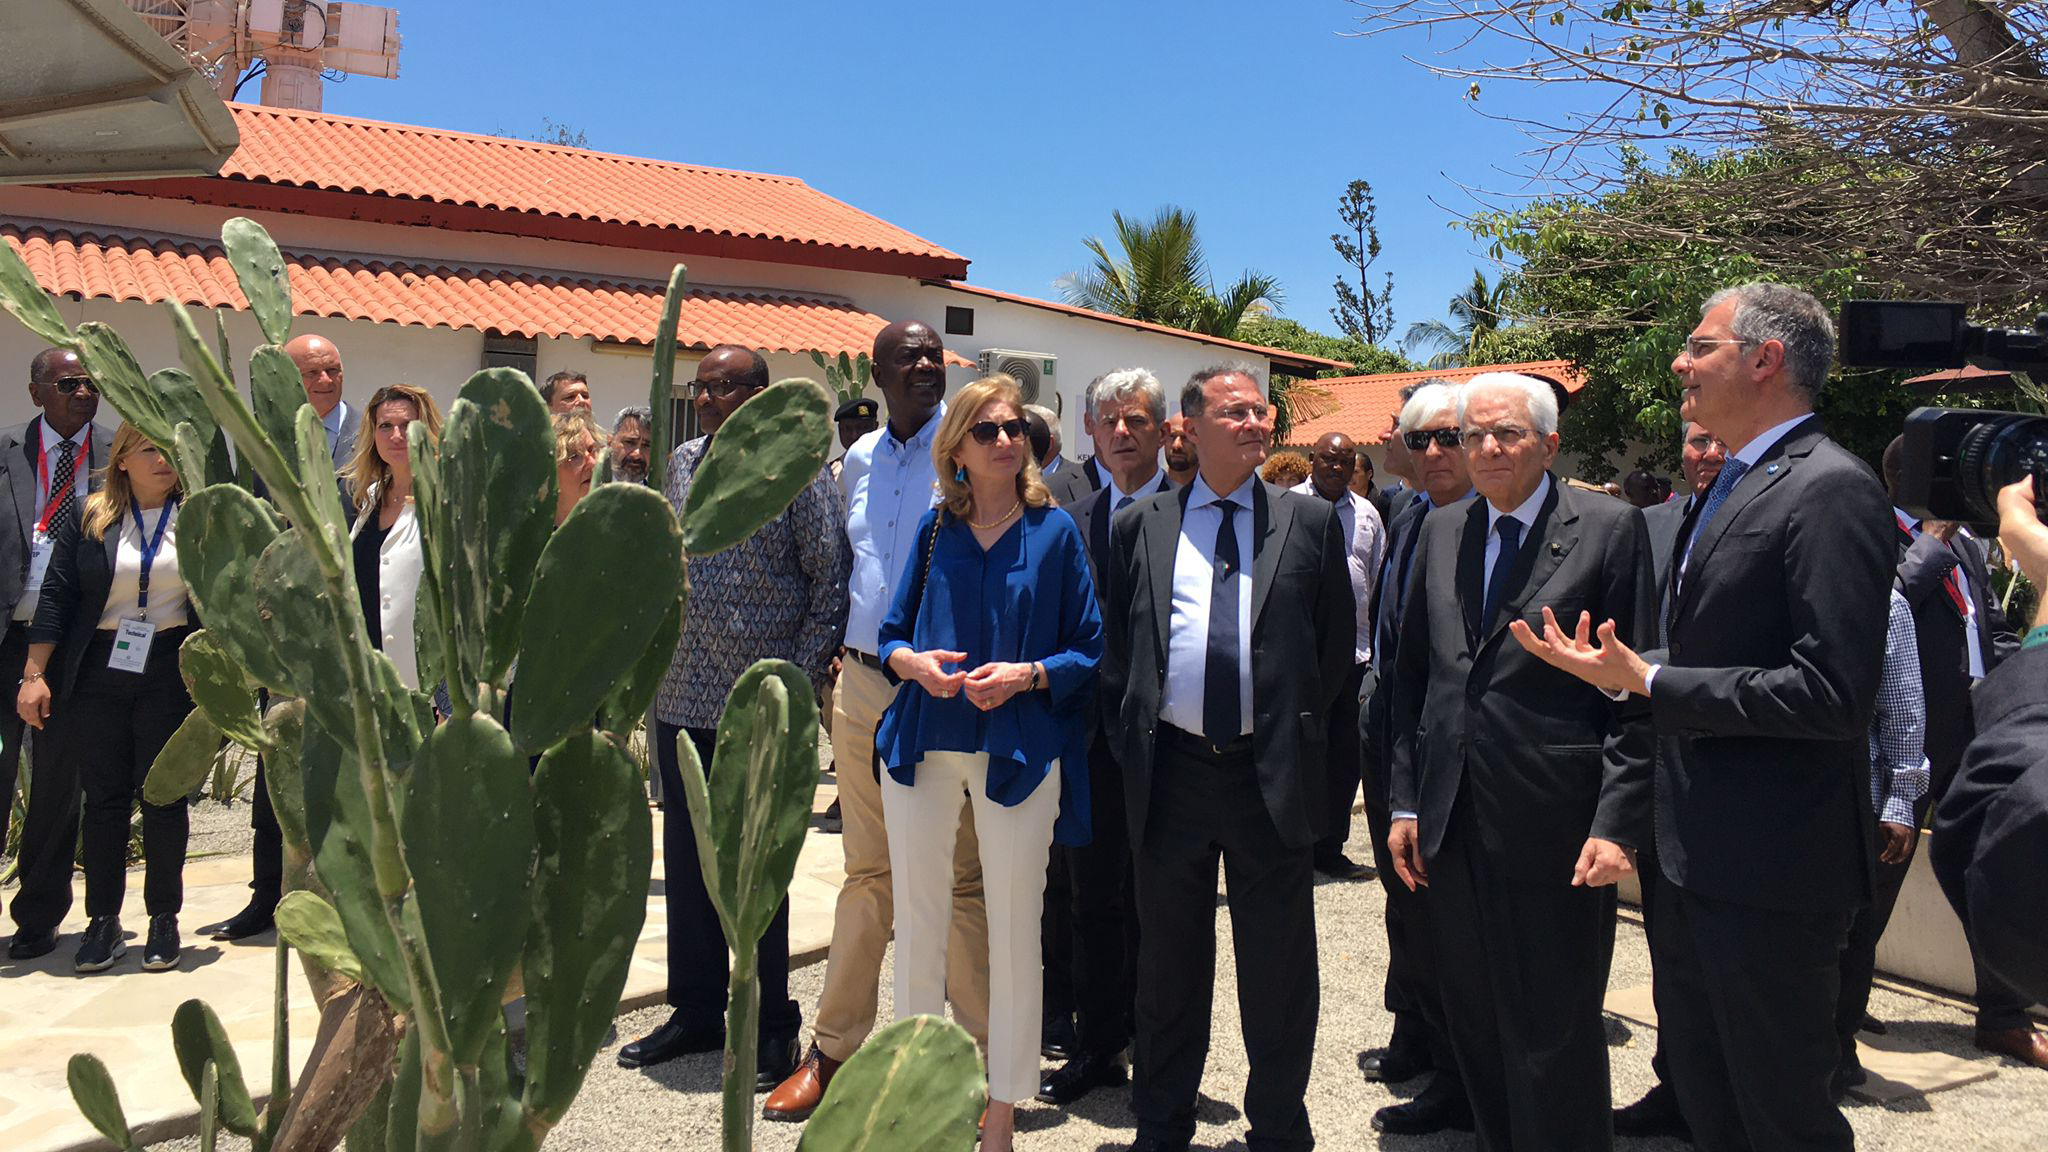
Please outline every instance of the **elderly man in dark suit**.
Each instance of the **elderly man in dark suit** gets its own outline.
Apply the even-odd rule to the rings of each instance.
[[[1892,572],[1891,511],[1871,469],[1827,437],[1812,408],[1833,361],[1834,329],[1827,311],[1806,292],[1776,283],[1750,283],[1714,294],[1672,365],[1683,386],[1682,415],[1715,430],[1730,449],[1721,475],[1682,527],[1668,602],[1666,648],[1637,653],[1609,623],[1570,632],[1547,623],[1541,637],[1517,623],[1521,643],[1603,690],[1648,697],[1660,744],[1656,775],[1657,914],[1651,925],[1657,1005],[1680,1105],[1702,1152],[1760,1149],[1847,1150],[1854,1139],[1829,1090],[1840,1052],[1834,1025],[1841,954],[1855,910],[1872,894],[1867,733],[1880,678]]]
[[[1323,797],[1328,711],[1352,664],[1354,607],[1340,527],[1329,503],[1272,488],[1255,477],[1271,436],[1271,415],[1254,368],[1236,363],[1198,371],[1181,391],[1181,408],[1200,463],[1192,485],[1140,501],[1112,522],[1103,691],[1119,703],[1116,726],[1135,863],[1139,928],[1134,1151],[1187,1149],[1208,1045],[1213,992],[1217,864],[1223,863],[1237,956],[1237,983],[1249,1072],[1243,1108],[1251,1148],[1307,1150],[1314,1145],[1304,1099],[1314,1045],[1319,996],[1311,860]]]
[[[1548,473],[1558,448],[1556,399],[1544,382],[1512,373],[1484,373],[1467,382],[1460,397],[1462,444],[1479,500],[1433,513],[1422,526],[1392,694],[1393,749],[1390,854],[1405,885],[1429,885],[1445,1020],[1474,1113],[1479,1149],[1578,1152],[1612,1147],[1607,1046],[1601,1011],[1613,945],[1616,881],[1633,872],[1633,850],[1647,840],[1652,744],[1646,705],[1608,695],[1543,662],[1508,637],[1509,622],[1590,616],[1614,621],[1621,634],[1641,638],[1652,626],[1655,600],[1646,535],[1639,511],[1609,499],[1567,489]]]
[[[28,648],[27,630],[35,611],[57,528],[78,518],[88,491],[100,487],[100,472],[110,464],[111,433],[93,423],[99,403],[98,390],[73,350],[53,348],[38,353],[30,362],[28,392],[41,414],[25,423],[0,432],[0,489],[6,492],[12,515],[0,515],[0,619],[7,620],[4,641],[0,641],[0,675],[21,676]],[[20,886],[11,907],[16,930],[9,944],[9,959],[32,959],[55,949],[58,927],[72,903],[71,871],[80,818],[80,787],[74,770],[46,751],[49,741],[39,738],[30,771],[30,803],[24,821],[19,862]],[[22,718],[10,711],[0,722],[0,841],[12,808],[24,728]]]

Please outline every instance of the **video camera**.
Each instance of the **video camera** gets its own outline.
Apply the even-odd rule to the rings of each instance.
[[[1996,528],[1998,491],[2030,474],[2034,477],[2036,509],[2048,519],[2048,417],[2003,411],[1922,407],[1908,415],[1904,429],[1903,466],[1899,496],[1901,507],[1914,516]],[[1843,366],[1940,369],[1966,366],[2019,373],[2048,372],[2048,314],[2037,317],[2032,330],[1987,328],[1967,323],[1964,305],[1958,303],[1854,300],[1844,301],[1840,329],[1840,356]]]

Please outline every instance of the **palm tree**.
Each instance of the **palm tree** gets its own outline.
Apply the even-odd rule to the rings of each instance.
[[[1449,302],[1447,310],[1451,323],[1436,319],[1419,321],[1410,325],[1401,342],[1402,351],[1413,356],[1420,350],[1432,352],[1424,366],[1433,369],[1465,366],[1474,355],[1482,338],[1502,327],[1505,307],[1504,281],[1490,286],[1481,270],[1475,268],[1472,282]]]
[[[1093,266],[1060,282],[1062,297],[1071,305],[1230,339],[1247,316],[1271,310],[1280,301],[1280,288],[1275,278],[1247,272],[1220,294],[1215,289],[1191,212],[1166,205],[1150,221],[1134,220],[1113,211],[1117,252],[1096,236],[1083,242],[1093,258]]]

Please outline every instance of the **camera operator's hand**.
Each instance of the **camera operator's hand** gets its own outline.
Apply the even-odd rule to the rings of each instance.
[[[2000,516],[1999,537],[2006,551],[2037,590],[2041,591],[2032,625],[2038,627],[2048,622],[2048,525],[2043,524],[2035,509],[2033,478],[2031,476],[1999,490],[1998,502]]]

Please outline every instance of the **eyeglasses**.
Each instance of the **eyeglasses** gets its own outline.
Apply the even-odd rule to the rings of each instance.
[[[1710,354],[1713,347],[1720,345],[1748,345],[1753,342],[1739,339],[1716,339],[1696,337],[1690,337],[1685,341],[1684,350],[1686,357],[1695,360],[1701,359]]]
[[[740,393],[753,391],[753,386],[743,381],[697,381],[693,380],[684,385],[686,397],[693,400],[707,393],[714,398],[725,399]]]
[[[1462,442],[1463,434],[1458,428],[1451,427],[1429,430],[1415,430],[1404,433],[1402,438],[1404,443],[1411,452],[1424,452],[1432,441],[1446,449],[1458,448]]]
[[[1027,433],[1028,425],[1023,419],[1013,419],[999,423],[992,421],[982,421],[970,427],[969,433],[976,442],[982,445],[993,445],[997,440],[999,434],[1005,434],[1012,442],[1021,441]]]
[[[1214,416],[1223,422],[1237,424],[1264,419],[1271,410],[1269,406],[1263,403],[1246,404],[1217,409]]]
[[[1687,440],[1687,445],[1696,452],[1703,454],[1711,450],[1720,449],[1725,455],[1726,445],[1716,437],[1705,435],[1693,436]]]
[[[65,377],[52,381],[52,385],[61,393],[69,395],[83,388],[92,390],[96,395],[98,391],[97,386],[90,376],[79,375]]]
[[[1497,425],[1484,428],[1466,428],[1463,433],[1464,443],[1469,447],[1480,447],[1489,435],[1502,449],[1512,449],[1526,436],[1530,434],[1529,429],[1513,425]]]

